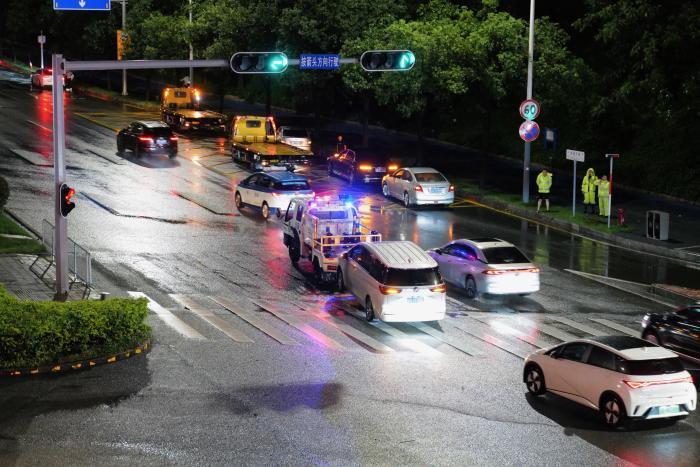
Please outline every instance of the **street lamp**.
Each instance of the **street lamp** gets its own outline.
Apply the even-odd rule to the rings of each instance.
[[[110,0],[111,3],[121,3],[122,9],[122,31],[125,32],[126,30],[126,8],[127,0]],[[127,73],[126,69],[122,69],[122,95],[124,96],[128,95],[127,88]],[[121,41],[121,38],[117,39]]]
[[[529,30],[528,58],[527,73],[527,99],[532,99],[533,77],[534,36],[534,30],[535,0],[530,0],[530,7]],[[523,203],[529,203],[530,174],[530,166],[531,146],[531,142],[525,142],[523,172],[523,178],[522,199]]]
[[[194,67],[190,67],[189,70],[189,74],[190,86],[194,87],[193,68]],[[190,28],[191,30],[192,20],[192,0],[189,0],[189,18]],[[189,61],[193,60],[193,47],[191,41],[189,44]]]

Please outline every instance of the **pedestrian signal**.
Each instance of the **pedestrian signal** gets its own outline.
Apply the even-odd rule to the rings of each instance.
[[[287,68],[288,64],[287,56],[281,52],[238,52],[233,55],[230,60],[230,67],[235,73],[244,74],[257,74],[280,73],[284,72]]]
[[[63,183],[60,188],[60,211],[62,216],[65,217],[75,208],[75,204],[71,200],[75,194],[75,190]]]
[[[415,65],[415,56],[412,51],[404,50],[373,50],[364,52],[360,58],[360,64],[364,70],[372,72],[379,71],[408,71]]]

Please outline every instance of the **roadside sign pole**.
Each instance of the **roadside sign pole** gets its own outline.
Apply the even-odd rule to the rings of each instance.
[[[614,158],[612,154],[606,156],[610,158],[609,179],[609,187],[608,204],[608,208],[607,225],[609,229],[611,225],[611,218],[612,206],[611,202],[612,198],[613,176],[613,162]]]
[[[576,186],[577,182],[576,177],[577,162],[575,159],[573,162],[573,183],[572,192],[573,196],[572,201],[572,216],[574,216],[575,218],[576,208]]]
[[[127,87],[127,73],[126,69],[122,69],[122,96],[128,96]],[[126,31],[126,0],[122,0],[121,4],[122,8],[122,31]]]
[[[575,216],[576,210],[576,193],[577,181],[576,177],[577,169],[577,162],[585,162],[585,153],[582,151],[567,149],[566,152],[566,159],[573,161],[573,173],[572,196],[572,216]]]
[[[64,65],[62,54],[52,54],[53,131],[54,195],[55,204],[54,209],[54,220],[55,224],[54,239],[54,253],[56,272],[54,301],[66,301],[68,293],[68,267],[66,246],[67,242],[67,219],[61,215],[61,187],[65,180],[65,169],[64,152],[65,144],[64,121],[64,93],[63,89]]]
[[[41,29],[39,37],[38,35],[38,41],[40,45],[40,50],[41,56],[40,60],[41,66],[40,68],[43,69],[44,67],[44,44],[46,40],[46,38],[43,34],[43,29],[42,31]]]
[[[528,48],[527,84],[527,99],[532,99],[533,77],[534,43],[534,30],[535,0],[531,0],[530,5],[529,41]],[[522,199],[523,203],[528,203],[529,201],[530,176],[531,142],[525,142],[523,172],[523,182]]]

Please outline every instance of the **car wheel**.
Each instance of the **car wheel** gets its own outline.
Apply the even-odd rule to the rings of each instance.
[[[136,158],[141,158],[141,152],[139,147],[138,144],[137,144],[134,149],[134,154]]]
[[[177,155],[177,152],[170,152],[169,154],[169,158],[171,159],[175,159]]]
[[[538,365],[533,365],[528,366],[526,370],[525,379],[526,386],[529,393],[535,396],[543,395],[546,391],[546,387],[545,383],[544,376],[541,369]]]
[[[336,280],[337,290],[339,292],[343,292],[345,291],[345,287],[343,274],[341,269],[339,268],[337,272]]]
[[[617,428],[623,425],[626,421],[627,417],[624,405],[621,399],[616,395],[610,394],[603,397],[600,406],[601,415],[606,425],[611,428]]]
[[[119,154],[123,154],[124,150],[124,145],[120,138],[117,138],[117,151]]]
[[[288,250],[290,261],[295,265],[297,264],[300,258],[300,248],[299,250],[300,240],[298,235],[295,231],[292,241],[289,245]]]
[[[313,263],[314,273],[314,279],[317,284],[321,284],[323,281],[323,271],[321,267],[317,258],[315,258]]]
[[[242,198],[239,192],[236,192],[235,194],[234,201],[236,206],[238,210],[241,210],[243,206]]]
[[[408,208],[410,207],[410,200],[408,192],[404,192],[403,200],[404,204],[405,207]]]
[[[266,220],[268,219],[270,214],[270,210],[268,204],[265,202],[263,202],[261,208],[262,217]]]
[[[385,182],[382,186],[382,192],[384,196],[388,198],[390,196],[388,186]]]
[[[653,344],[661,346],[662,344],[660,339],[658,335],[655,331],[651,330],[646,330],[648,331],[644,331],[642,338],[647,341]]]
[[[365,306],[365,318],[367,322],[372,322],[375,318],[373,306],[371,300],[372,299],[368,296],[366,299]]]
[[[471,299],[475,299],[477,297],[478,293],[476,283],[473,277],[472,276],[468,276],[465,281],[465,290],[467,298]]]
[[[355,181],[355,172],[356,171],[352,170],[349,175],[348,177],[348,181],[350,185],[354,185]]]

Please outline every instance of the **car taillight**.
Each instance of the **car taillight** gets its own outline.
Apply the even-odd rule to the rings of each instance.
[[[423,187],[419,184],[415,186],[414,189],[417,192],[423,192]]]
[[[500,275],[506,272],[507,271],[501,270],[496,270],[491,269],[483,271],[483,274],[490,275]]]
[[[440,293],[445,293],[447,289],[446,285],[447,284],[443,283],[439,285],[431,288],[431,292]]]
[[[396,164],[390,164],[392,165],[388,165],[387,169],[389,170],[387,171],[394,171],[398,169],[398,165]]]
[[[154,141],[152,137],[146,137],[140,136],[142,137],[138,137],[139,141],[151,143]]]
[[[450,183],[448,190],[450,192],[454,192],[454,186],[451,184]]]
[[[401,293],[401,290],[397,288],[388,286],[380,285],[379,288],[380,292],[385,295],[392,295]]]
[[[372,170],[372,166],[367,164],[363,164],[359,165],[359,170],[364,171],[370,171]]]
[[[171,136],[169,139],[172,141],[178,141],[178,137],[176,136]]]
[[[278,197],[282,195],[279,193],[273,192],[271,193],[273,197]]]
[[[692,376],[687,377],[674,379],[670,380],[648,381],[635,381],[623,380],[624,383],[631,388],[634,389],[642,388],[655,385],[671,384],[678,383],[687,382],[693,384],[694,380]]]
[[[533,273],[539,273],[540,271],[540,269],[538,268],[531,268],[524,270],[524,272]]]

